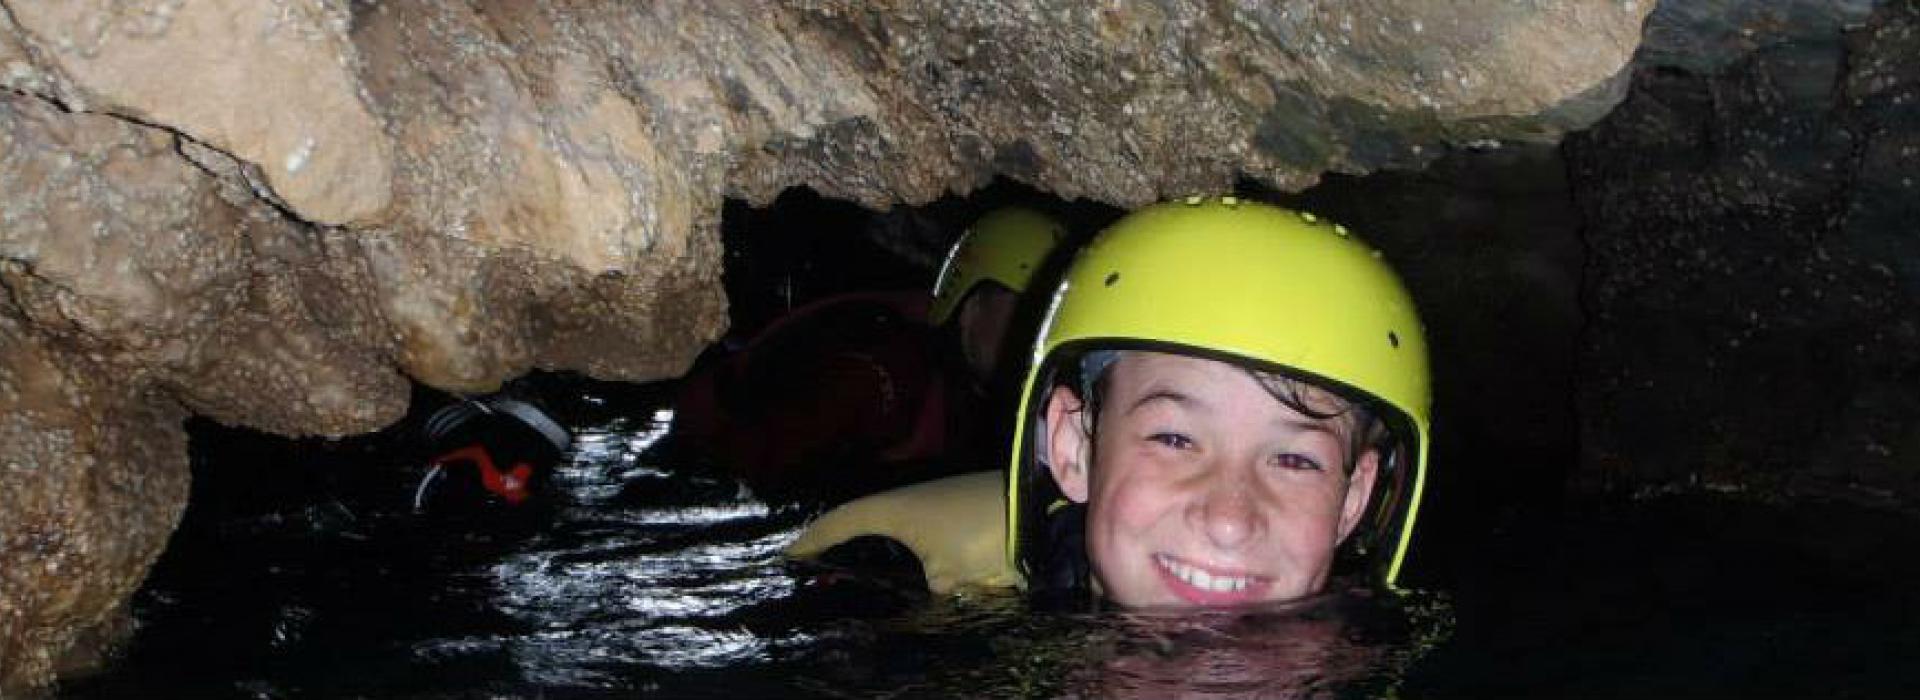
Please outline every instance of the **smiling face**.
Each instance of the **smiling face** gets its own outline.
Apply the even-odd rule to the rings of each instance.
[[[1342,399],[1310,387],[1300,394],[1314,412],[1340,415],[1316,419],[1284,404],[1247,370],[1219,361],[1161,353],[1127,351],[1111,367],[1090,433],[1084,402],[1066,387],[1055,387],[1046,406],[1047,463],[1064,496],[1087,505],[1086,547],[1096,582],[1107,599],[1128,607],[1232,606],[1293,599],[1316,593],[1326,584],[1337,546],[1349,535],[1366,507],[1379,461],[1374,449],[1353,456],[1355,420]]]

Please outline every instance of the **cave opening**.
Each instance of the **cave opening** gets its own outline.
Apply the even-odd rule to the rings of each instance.
[[[322,694],[411,687],[430,695],[447,689],[432,679],[468,672],[502,689],[535,686],[690,689],[714,682],[787,689],[790,674],[824,673],[834,682],[877,683],[876,677],[815,665],[820,656],[767,651],[817,638],[797,604],[733,593],[670,614],[659,606],[673,588],[715,586],[714,557],[767,555],[752,544],[817,513],[815,508],[760,499],[705,465],[654,465],[637,436],[658,433],[672,407],[675,379],[645,385],[602,382],[571,373],[535,372],[515,384],[601,451],[575,465],[599,478],[573,477],[572,515],[430,522],[410,507],[429,450],[418,435],[431,410],[450,401],[444,392],[416,386],[413,411],[400,424],[368,436],[291,440],[196,419],[192,423],[194,491],[184,522],[131,607],[142,631],[115,671],[68,684],[74,697],[114,696],[159,669],[198,664],[175,688],[189,692],[227,688]],[[1641,502],[1645,492],[1612,492],[1581,468],[1581,364],[1593,313],[1587,269],[1595,260],[1562,147],[1509,144],[1456,150],[1420,171],[1330,177],[1302,193],[1282,193],[1243,183],[1240,194],[1345,221],[1404,276],[1426,324],[1435,384],[1434,468],[1407,584],[1446,593],[1470,651],[1442,654],[1411,678],[1441,692],[1486,682],[1493,655],[1516,653],[1514,642],[1593,622],[1594,605],[1565,610],[1552,601],[1569,590],[1642,613],[1673,595],[1698,603],[1712,567],[1739,560],[1745,575],[1823,563],[1801,547],[1783,556],[1753,551],[1790,534],[1789,525],[1711,545],[1672,540],[1649,551],[1638,538],[1665,539],[1667,528],[1750,527],[1778,511],[1691,497]],[[970,196],[880,213],[795,188],[762,209],[730,200],[722,227],[732,330],[708,352],[714,355],[812,301],[862,289],[930,290],[946,247],[979,215],[1010,204],[1045,210],[1083,232],[1097,231],[1122,213],[1105,205],[1064,201],[1004,180]],[[654,602],[611,615],[597,611],[636,582],[607,570],[636,559],[679,557],[701,563],[648,590]],[[871,620],[925,604],[890,587],[827,597],[825,610]],[[887,657],[835,637],[815,651],[859,657],[871,673],[912,675],[936,653],[922,648]],[[1593,590],[1622,582],[1599,571],[1649,562],[1666,570],[1619,599]],[[622,519],[627,510],[679,513],[672,525],[645,538],[610,537],[622,527],[663,527]],[[745,681],[702,670],[668,683],[648,668],[713,668],[746,667]],[[761,565],[746,578],[816,606],[824,600],[770,584],[778,576]],[[341,682],[332,671],[342,661],[370,669],[362,679]],[[589,638],[555,642],[542,627],[582,629]],[[673,649],[730,645],[737,653],[675,655]],[[1533,665],[1528,683],[1554,683],[1553,672]],[[1883,516],[1842,509],[1837,518],[1880,522]],[[1588,559],[1569,562],[1567,546],[1583,547]],[[729,624],[748,630],[733,638],[714,629]],[[228,648],[209,661],[202,648]],[[641,633],[664,624],[680,632]],[[700,521],[716,508],[732,515]]]
[[[1920,416],[1920,240],[1913,237],[1917,21],[1913,3],[1750,3],[1723,13],[1674,2],[1655,12],[1618,109],[1556,146],[1466,137],[1421,170],[1334,175],[1296,194],[1243,183],[1239,194],[1316,212],[1352,226],[1402,272],[1426,319],[1436,391],[1433,470],[1407,583],[1424,593],[1412,622],[1382,633],[1409,645],[1362,648],[1409,662],[1340,688],[1362,696],[1845,694],[1898,697],[1915,683],[1911,561]],[[431,454],[418,433],[448,394],[414,386],[412,413],[390,429],[355,438],[290,440],[192,419],[193,491],[182,527],[108,636],[134,629],[131,646],[99,676],[72,675],[55,691],[71,697],[658,693],[898,694],[1047,695],[1069,688],[1046,674],[1066,670],[1154,689],[1130,662],[1186,674],[1292,659],[1287,647],[1211,648],[1175,634],[1135,632],[1003,601],[960,611],[882,580],[816,588],[778,563],[780,543],[818,510],[759,495],[702,466],[654,463],[677,383],[625,385],[538,371],[516,385],[577,433],[578,445],[558,478],[566,498],[540,516],[423,521],[415,511]],[[928,290],[941,267],[941,251],[971,219],[1002,204],[1029,204],[1094,230],[1120,212],[997,181],[979,193],[881,213],[794,188],[762,208],[730,200],[722,213],[723,277],[735,343],[811,300],[865,288]],[[804,138],[752,146],[757,154],[832,162],[885,140],[860,116],[815,144]],[[1043,139],[1002,144],[991,165],[1032,175],[1066,153]],[[1261,141],[1309,158],[1331,143],[1273,138],[1284,113],[1261,122]],[[1423,122],[1358,133],[1354,150],[1389,144]],[[169,135],[141,142],[178,166]],[[183,146],[213,170],[226,156]],[[728,98],[748,107],[750,85],[734,84]],[[45,532],[27,532],[27,544],[60,543]],[[56,124],[45,104],[22,112]]]
[[[111,695],[145,672],[200,663],[182,689],[253,683],[276,692],[388,687],[424,670],[475,665],[493,679],[503,670],[573,673],[593,644],[530,650],[540,624],[578,623],[619,581],[602,579],[600,591],[541,577],[548,590],[531,593],[494,579],[533,550],[555,571],[570,559],[605,567],[617,559],[600,550],[619,509],[757,507],[751,516],[617,547],[621,557],[652,552],[688,556],[699,536],[734,545],[810,517],[814,507],[743,497],[737,482],[703,464],[644,466],[654,456],[633,440],[671,411],[676,380],[641,385],[595,381],[574,373],[536,372],[513,383],[516,395],[528,397],[589,441],[576,446],[575,466],[596,476],[574,476],[568,503],[533,518],[509,511],[451,520],[417,512],[415,498],[432,451],[420,435],[432,412],[453,400],[443,392],[417,385],[408,417],[381,432],[341,439],[287,439],[198,419],[191,421],[193,492],[184,521],[131,608],[143,631],[116,672],[72,686],[78,696]],[[1345,220],[1402,272],[1430,329],[1436,389],[1435,475],[1409,580],[1416,587],[1451,589],[1461,560],[1481,561],[1492,532],[1534,532],[1559,513],[1576,452],[1571,382],[1581,313],[1576,300],[1582,252],[1559,158],[1551,147],[1462,150],[1422,172],[1329,178],[1319,187],[1291,195],[1243,184],[1240,194]],[[732,330],[707,353],[720,355],[799,306],[845,293],[881,289],[928,292],[947,248],[981,214],[1012,205],[1045,211],[1085,237],[1123,214],[1108,205],[1064,201],[1015,183],[1000,181],[974,194],[881,213],[795,188],[762,209],[730,200],[721,229]],[[324,670],[343,657],[370,669],[368,685],[338,684]],[[765,633],[769,618],[730,610],[695,623],[738,622]],[[902,603],[857,602],[834,600],[832,609],[899,612]],[[539,613],[506,601],[513,596],[542,597],[565,612]],[[210,647],[231,649],[208,661],[190,650]],[[626,440],[596,461],[578,455]],[[501,659],[519,654],[539,658],[530,667]],[[591,673],[590,684],[629,682]],[[693,634],[676,643],[713,642]],[[794,609],[759,600],[786,615]]]
[[[699,564],[647,592],[716,586],[713,557],[767,555],[750,545],[812,516],[814,507],[758,500],[725,475],[692,463],[654,467],[637,437],[662,429],[677,381],[615,385],[564,372],[537,372],[515,383],[603,453],[575,464],[602,477],[573,480],[572,516],[431,522],[408,507],[428,453],[418,434],[428,411],[450,398],[418,384],[410,416],[385,431],[341,439],[290,439],[193,420],[194,494],[180,530],[131,607],[142,631],[114,671],[68,685],[75,696],[112,696],[160,676],[189,693],[233,687],[270,694],[408,688],[434,695],[448,673],[471,673],[495,687],[695,688],[716,683],[787,689],[791,673],[826,673],[833,683],[884,685],[872,673],[912,676],[944,650],[923,647],[890,656],[836,638],[815,651],[862,659],[867,675],[817,664],[821,656],[769,652],[832,633],[792,631],[817,614],[761,596],[713,595],[706,609],[663,611],[659,601],[609,617],[600,610],[637,581],[608,571],[638,559],[685,558]],[[1746,576],[1827,564],[1806,548],[1759,553],[1771,541],[1793,537],[1793,525],[1771,525],[1746,537],[1672,538],[1672,530],[1755,526],[1781,512],[1685,491],[1669,500],[1613,490],[1580,469],[1582,355],[1594,314],[1587,275],[1595,257],[1560,146],[1504,145],[1458,150],[1416,172],[1328,178],[1296,195],[1242,183],[1240,193],[1347,223],[1401,271],[1427,325],[1436,395],[1432,481],[1407,584],[1446,595],[1461,643],[1412,673],[1413,682],[1443,693],[1484,683],[1497,655],[1522,653],[1512,645],[1595,622],[1598,603],[1639,613],[1677,598],[1699,603],[1720,565]],[[1010,204],[1041,209],[1089,233],[1120,217],[1115,207],[1057,199],[1009,181],[967,196],[881,213],[795,189],[765,208],[730,200],[722,228],[734,342],[811,301],[858,290],[930,290],[946,246],[982,213]],[[628,508],[732,509],[729,517],[677,524],[637,540],[614,537]],[[925,602],[885,589],[829,598],[825,610],[877,620]],[[1810,517],[1884,526],[1885,515],[1824,506]],[[1528,683],[1555,683],[1550,661],[1530,656]],[[540,629],[583,629],[590,639],[559,642]],[[357,682],[333,677],[339,663],[368,667]],[[1715,639],[1724,629],[1667,642],[1681,646]],[[732,654],[677,654],[673,648],[727,648]],[[1589,595],[1592,603],[1564,610],[1562,595]],[[1618,573],[1629,566],[1656,566],[1658,575]],[[676,682],[656,677],[665,666],[688,674]],[[1818,580],[1818,592],[1856,577]],[[1630,580],[1632,593],[1598,593]],[[228,648],[211,663],[203,648]],[[758,567],[758,586],[777,576]],[[730,664],[746,672],[721,682]],[[713,627],[746,629],[732,638]]]

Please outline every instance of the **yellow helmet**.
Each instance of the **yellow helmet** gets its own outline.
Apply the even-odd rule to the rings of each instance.
[[[1193,198],[1146,207],[1117,221],[1080,252],[1060,284],[1041,327],[1022,395],[1008,484],[1008,548],[1014,568],[1032,583],[1059,559],[1054,547],[1062,524],[1052,517],[1061,499],[1034,453],[1046,391],[1089,351],[1121,348],[1160,349],[1229,359],[1244,365],[1294,376],[1366,404],[1384,419],[1397,443],[1383,457],[1368,515],[1342,549],[1343,560],[1361,559],[1381,584],[1393,588],[1406,553],[1424,480],[1430,412],[1429,372],[1422,327],[1408,293],[1378,253],[1337,225],[1309,214],[1229,197]]]
[[[992,211],[975,222],[951,248],[935,284],[929,318],[934,325],[944,324],[973,290],[982,282],[993,281],[1016,293],[1023,292],[1054,247],[1065,237],[1065,228],[1050,217],[1030,209],[1010,207]]]

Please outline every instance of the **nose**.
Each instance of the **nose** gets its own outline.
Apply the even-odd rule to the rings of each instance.
[[[1266,521],[1254,494],[1253,485],[1235,479],[1215,478],[1199,495],[1188,511],[1191,524],[1215,546],[1224,550],[1239,549],[1264,534]]]

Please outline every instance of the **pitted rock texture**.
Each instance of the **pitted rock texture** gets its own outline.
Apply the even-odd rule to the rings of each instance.
[[[11,309],[59,347],[88,357],[124,385],[156,384],[197,412],[223,420],[288,433],[346,433],[392,421],[404,412],[408,385],[381,357],[392,344],[381,342],[383,326],[361,284],[345,284],[365,275],[345,261],[360,258],[354,240],[339,232],[311,231],[243,193],[222,192],[222,183],[181,156],[174,134],[105,116],[66,113],[41,100],[11,94],[0,100],[0,187],[10,195],[0,210],[0,283]]]
[[[674,375],[723,328],[717,220],[724,197],[764,204],[794,185],[880,209],[970,190],[1002,175],[1060,195],[1129,205],[1256,180],[1281,189],[1303,188],[1325,173],[1421,166],[1444,142],[1553,138],[1594,121],[1617,101],[1648,4],[1613,0],[1542,4],[1320,3],[901,2],[879,11],[861,3],[196,0],[0,0],[0,311],[7,392],[73,396],[62,410],[12,414],[0,425],[5,489],[43,507],[5,510],[7,534],[61,530],[61,538],[7,539],[0,556],[9,587],[0,635],[0,688],[44,682],[61,645],[104,615],[157,554],[184,494],[177,420],[187,411],[287,434],[341,434],[381,427],[404,411],[407,377],[452,391],[484,391],[533,367],[576,369],[604,378],[639,380]]]
[[[1666,6],[1649,22],[1648,45],[1629,97],[1613,115],[1565,145],[1591,251],[1586,291],[1592,309],[1580,396],[1585,475],[1600,483],[1679,482],[1730,488],[1780,489],[1879,501],[1920,491],[1920,312],[1920,133],[1920,7],[1912,3],[1734,2]]]
[[[49,73],[61,76],[65,89],[55,95],[75,109],[101,111],[175,128],[251,163],[274,192],[310,220],[325,223],[362,222],[378,215],[390,200],[389,163],[379,123],[363,104],[354,73],[354,53],[343,32],[350,19],[344,7],[314,2],[118,2],[114,0],[8,3],[26,43],[36,48]]]
[[[42,678],[57,666],[75,638],[112,623],[118,605],[136,589],[155,555],[165,543],[186,504],[188,477],[184,409],[147,388],[124,384],[97,365],[31,336],[20,318],[0,312],[0,435],[8,441],[0,462],[0,484],[7,486],[5,507],[0,509],[0,551],[7,559],[0,571],[0,657],[11,686]]]

